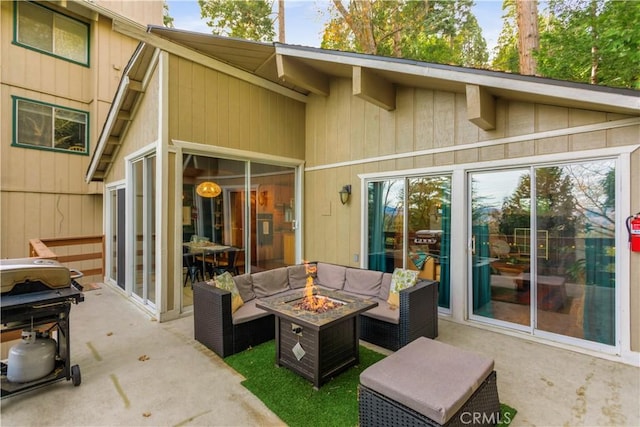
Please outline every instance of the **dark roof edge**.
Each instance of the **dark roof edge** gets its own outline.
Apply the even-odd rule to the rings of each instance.
[[[622,88],[598,85],[554,79],[545,77],[521,75],[507,72],[434,63],[402,58],[390,57],[385,57],[377,55],[334,50],[296,45],[274,42],[276,49],[279,47],[315,53],[321,53],[353,58],[375,60],[383,62],[390,62],[409,65],[427,67],[446,71],[450,71],[515,80],[559,86],[563,87],[572,88],[624,95],[630,96],[634,95],[640,97],[640,90],[628,88]]]

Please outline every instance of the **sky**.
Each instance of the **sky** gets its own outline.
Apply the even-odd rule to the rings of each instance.
[[[286,0],[285,5],[285,43],[313,47],[320,47],[323,25],[328,19],[327,10],[330,0]],[[496,44],[502,25],[502,0],[476,0],[473,11],[481,27],[490,53]],[[171,0],[167,1],[169,8],[169,13],[174,19],[174,28],[205,33],[210,33],[210,29],[200,17],[200,10],[197,0]]]

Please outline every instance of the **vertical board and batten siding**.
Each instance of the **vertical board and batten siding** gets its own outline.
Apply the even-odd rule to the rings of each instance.
[[[163,1],[142,1],[120,0],[94,0],[95,3],[116,13],[127,18],[144,25],[163,25]]]
[[[100,17],[98,21],[81,20],[91,25],[90,38],[90,68],[13,44],[14,18],[14,2],[2,1],[0,5],[0,46],[2,66],[0,70],[0,108],[2,112],[0,169],[1,201],[1,238],[0,255],[4,258],[28,257],[28,240],[32,238],[52,238],[102,234],[102,195],[97,184],[85,184],[84,177],[90,160],[90,156],[11,146],[13,127],[13,112],[12,95],[89,112],[89,149],[93,151],[122,71],[138,43],[111,30],[111,19]],[[57,248],[56,253],[62,253],[64,248]],[[56,8],[57,11],[64,12],[64,8]]]
[[[304,104],[268,90],[171,54],[169,64],[169,139],[255,152],[258,158],[260,153],[299,159],[304,159],[304,148],[305,108]]]
[[[306,149],[306,166],[311,167],[435,148],[455,147],[455,151],[407,157],[402,159],[377,161],[305,172],[305,258],[358,265],[353,256],[360,252],[360,190],[358,173],[385,172],[427,167],[480,162],[635,144],[639,141],[640,125],[572,135],[553,137],[478,148],[464,149],[464,145],[491,140],[589,124],[602,123],[627,117],[619,114],[589,111],[499,99],[496,103],[496,130],[485,131],[468,122],[465,95],[433,90],[403,87],[397,87],[397,109],[390,112],[350,95],[351,83],[350,79],[332,79],[330,97],[310,95],[307,106]],[[352,195],[348,206],[342,206],[339,200],[338,192],[344,184],[352,184]]]

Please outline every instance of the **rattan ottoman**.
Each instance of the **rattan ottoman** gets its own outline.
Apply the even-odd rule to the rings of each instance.
[[[493,360],[482,356],[444,343],[421,337],[363,371],[360,376],[359,397],[359,426],[487,426],[497,424],[500,414],[500,406]]]

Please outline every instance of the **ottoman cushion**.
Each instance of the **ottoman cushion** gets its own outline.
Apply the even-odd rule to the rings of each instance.
[[[466,402],[493,370],[494,366],[493,360],[459,348],[423,337],[420,337],[379,362],[364,370],[359,377],[361,384],[441,424],[445,424]]]

